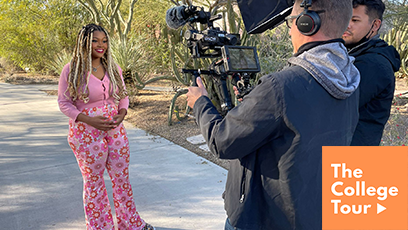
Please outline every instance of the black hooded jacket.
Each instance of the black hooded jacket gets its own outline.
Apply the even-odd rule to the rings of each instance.
[[[261,78],[258,85],[245,97],[242,103],[230,111],[223,119],[217,111],[209,98],[205,96],[200,97],[196,102],[193,109],[196,120],[212,153],[223,159],[231,159],[224,197],[227,214],[232,226],[247,230],[313,230],[322,229],[322,146],[348,146],[358,121],[358,96],[356,92],[360,79],[359,73],[342,42],[333,42],[317,44],[289,59],[290,66],[284,70]]]
[[[349,50],[349,55],[355,57],[354,64],[360,72],[361,78],[360,84],[358,89],[360,93],[359,106],[359,120],[351,145],[356,146],[377,146],[380,144],[384,127],[390,115],[390,111],[394,93],[395,85],[395,79],[394,72],[398,71],[400,66],[400,56],[394,47],[389,45],[381,39],[375,38],[359,45]]]

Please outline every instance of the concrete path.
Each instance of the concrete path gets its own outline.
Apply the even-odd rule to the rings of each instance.
[[[85,229],[82,196],[82,177],[75,158],[67,143],[66,137],[68,132],[68,118],[59,111],[55,96],[48,96],[39,89],[55,89],[55,86],[32,85],[13,85],[0,83],[0,229],[15,230],[42,229]],[[130,164],[130,178],[138,211],[142,218],[160,230],[209,229],[223,229],[226,217],[221,196],[224,189],[227,171],[183,148],[160,137],[147,135],[144,131],[133,127],[126,122],[131,153]],[[110,197],[112,192],[109,176],[105,173],[105,179]]]

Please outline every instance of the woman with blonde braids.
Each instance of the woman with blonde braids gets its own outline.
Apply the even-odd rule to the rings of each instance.
[[[110,39],[105,29],[95,24],[90,24],[83,27],[79,32],[73,57],[70,63],[63,68],[59,81],[58,100],[60,110],[69,117],[69,130],[68,141],[75,155],[84,180],[84,208],[86,220],[86,229],[110,230],[115,228],[103,175],[106,167],[112,182],[114,205],[119,230],[150,230],[155,229],[142,220],[137,212],[129,179],[129,145],[125,129],[122,123],[126,115],[129,102],[123,80],[121,69],[113,62],[109,44]]]

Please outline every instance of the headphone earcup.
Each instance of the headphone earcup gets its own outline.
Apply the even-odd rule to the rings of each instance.
[[[316,12],[312,11],[307,11],[302,14],[296,19],[296,25],[298,29],[303,35],[310,36],[316,33],[319,29],[321,25],[321,21],[319,16]]]

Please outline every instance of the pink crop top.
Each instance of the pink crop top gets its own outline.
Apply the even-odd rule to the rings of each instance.
[[[85,108],[89,108],[98,107],[106,105],[115,105],[115,101],[113,97],[109,95],[109,91],[110,79],[107,72],[102,80],[101,80],[91,74],[88,85],[89,91],[89,102],[84,104],[84,101],[78,99],[74,102],[70,96],[69,92],[67,91],[68,83],[68,76],[70,68],[70,64],[66,64],[61,73],[59,82],[58,91],[58,102],[60,110],[67,116],[76,122],[77,117],[81,112]],[[128,97],[120,100],[118,105],[118,110],[123,108],[128,109],[129,103]],[[122,71],[118,65],[119,72],[122,78],[123,83]],[[68,97],[68,98],[63,94],[65,93]]]

